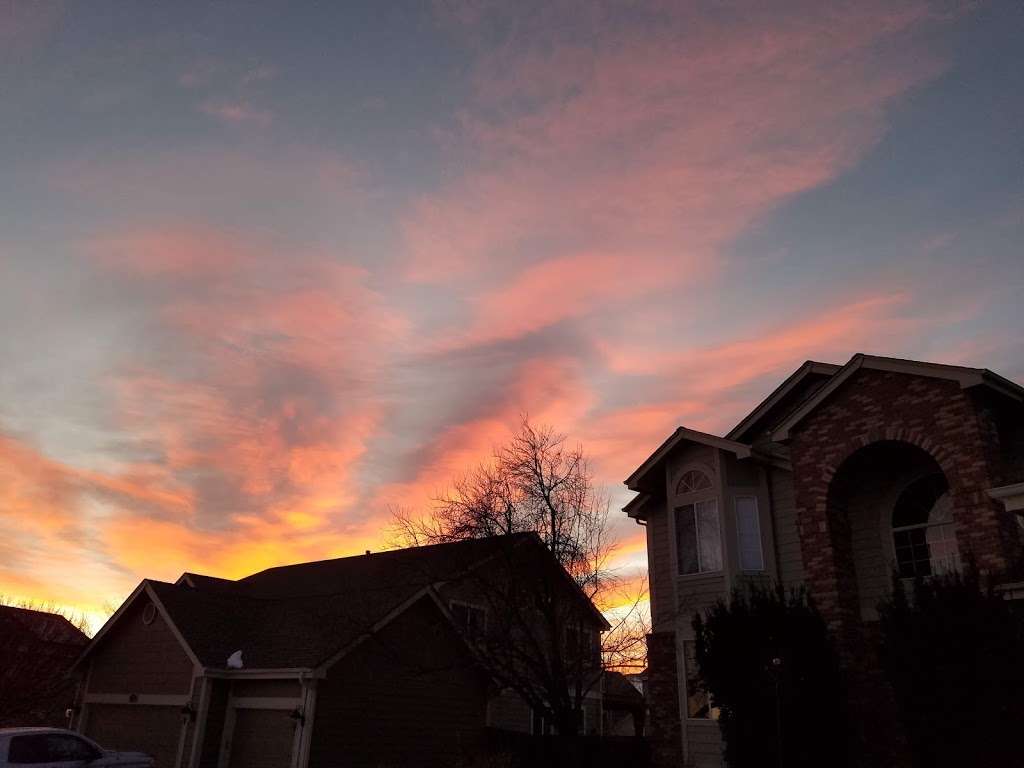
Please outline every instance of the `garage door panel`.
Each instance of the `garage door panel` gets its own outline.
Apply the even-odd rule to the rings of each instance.
[[[285,709],[237,709],[231,738],[229,768],[288,768],[291,764],[296,722],[290,715],[290,711]]]
[[[141,751],[154,757],[157,768],[174,768],[176,760],[179,741],[183,725],[180,707],[170,706],[90,704],[84,733],[105,748],[126,751]]]

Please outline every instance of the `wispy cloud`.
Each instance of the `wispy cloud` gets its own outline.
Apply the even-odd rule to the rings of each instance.
[[[273,113],[268,110],[259,109],[244,101],[205,101],[198,106],[200,111],[222,122],[230,124],[251,124],[265,127],[273,121]]]

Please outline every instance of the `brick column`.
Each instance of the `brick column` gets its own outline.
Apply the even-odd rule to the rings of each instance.
[[[679,708],[679,684],[676,659],[676,637],[674,632],[654,632],[647,636],[648,658],[647,702],[650,714],[649,723],[649,736],[652,752],[652,768],[678,768],[682,765],[681,742],[681,728]]]

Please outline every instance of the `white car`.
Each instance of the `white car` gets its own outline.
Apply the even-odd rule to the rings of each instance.
[[[94,742],[70,730],[54,728],[9,728],[0,730],[0,768],[17,768],[28,765],[43,768],[154,768],[154,759],[140,752],[118,752],[103,749]]]

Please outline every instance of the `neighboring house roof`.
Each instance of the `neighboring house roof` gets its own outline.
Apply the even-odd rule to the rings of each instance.
[[[64,617],[43,611],[0,605],[0,727],[33,724],[62,724],[66,707],[73,696],[73,686],[65,674],[88,642],[88,637]]]
[[[644,697],[625,675],[616,671],[606,671],[604,681],[604,708],[609,709],[625,709],[629,710],[642,709],[644,705]]]
[[[432,599],[435,585],[459,578],[505,548],[531,542],[542,545],[534,533],[523,533],[347,557],[271,568],[235,581],[185,572],[176,584],[150,580],[145,581],[122,609],[144,591],[158,604],[200,666],[224,670],[228,656],[241,649],[245,669],[313,669],[324,665],[353,644],[423,598]],[[121,613],[120,609],[96,636],[94,646]],[[580,591],[580,597],[606,626],[605,620]]]
[[[7,606],[0,606],[0,626],[16,627],[39,641],[85,646],[90,639],[66,618],[58,614],[38,610]]]
[[[843,368],[832,376],[828,383],[806,400],[791,414],[772,430],[771,438],[776,441],[783,441],[788,439],[793,428],[799,423],[860,369],[879,370],[956,381],[963,389],[979,386],[985,386],[1015,400],[1024,401],[1024,388],[1017,384],[987,369],[948,365],[862,354],[855,354]]]

